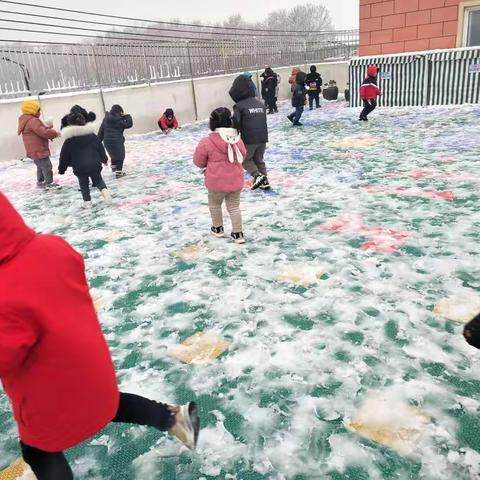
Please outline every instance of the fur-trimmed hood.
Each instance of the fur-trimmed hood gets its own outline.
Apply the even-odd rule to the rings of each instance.
[[[97,133],[97,129],[93,123],[88,123],[82,126],[74,125],[68,126],[63,129],[61,133],[61,137],[66,140],[70,138],[85,136]]]

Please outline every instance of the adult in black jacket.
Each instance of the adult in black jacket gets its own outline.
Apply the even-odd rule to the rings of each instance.
[[[251,79],[241,75],[235,79],[229,93],[231,97],[236,103],[233,108],[233,119],[234,127],[240,131],[242,139],[247,149],[247,156],[243,163],[244,168],[254,179],[252,189],[269,189],[270,187],[267,176],[267,170],[264,160],[264,156],[268,139],[268,131],[265,104],[256,98],[255,85]]]
[[[104,147],[95,133],[95,127],[91,124],[86,124],[85,119],[82,114],[77,113],[69,114],[68,121],[68,126],[63,129],[62,136],[65,140],[60,154],[59,169],[59,174],[63,175],[66,171],[68,167],[72,167],[74,173],[78,179],[85,207],[91,207],[91,198],[89,184],[90,178],[93,186],[98,188],[102,194],[106,202],[110,204],[111,198],[101,174],[102,168],[102,164],[107,164],[108,160]]]
[[[292,105],[295,109],[295,111],[287,117],[293,124],[295,126],[302,126],[303,124],[299,121],[303,113],[306,100],[306,95],[307,91],[305,87],[306,78],[306,74],[300,70],[296,77],[296,84],[292,96]]]
[[[323,83],[322,78],[318,72],[316,66],[312,65],[310,68],[310,72],[306,78],[306,83],[309,88],[308,92],[309,100],[309,104],[310,110],[313,110],[313,104],[315,100],[316,108],[320,108],[320,101],[319,96],[321,92],[321,88]]]
[[[98,136],[103,143],[111,159],[111,167],[117,178],[124,176],[123,167],[125,156],[125,145],[124,130],[132,128],[133,124],[132,116],[125,114],[123,108],[119,105],[113,105],[109,113],[107,112],[99,131]]]
[[[277,98],[277,94],[278,76],[270,67],[266,67],[265,72],[261,75],[262,81],[262,97],[265,101],[268,108],[268,113],[271,114],[278,112],[278,108],[276,104]]]
[[[74,105],[71,109],[69,113],[64,116],[61,120],[61,129],[65,128],[68,124],[68,118],[70,114],[74,113],[78,113],[84,116],[86,123],[88,123],[95,122],[96,118],[96,114],[93,112],[87,112],[87,110],[82,107],[78,105]]]

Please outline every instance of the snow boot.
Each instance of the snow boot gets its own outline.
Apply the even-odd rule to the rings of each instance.
[[[294,123],[294,118],[295,114],[290,114],[292,115],[288,115],[287,117],[291,123]]]
[[[126,176],[126,173],[120,170],[116,170],[115,173],[115,178],[117,179],[122,178]]]
[[[102,190],[101,189],[101,194],[103,197],[106,204],[111,204],[112,202],[112,198],[110,192],[106,188]]]
[[[212,226],[211,229],[211,234],[217,238],[223,238],[224,236],[224,230],[223,226],[217,227]]]
[[[293,123],[293,126],[299,126],[300,127],[304,125],[300,122],[295,122],[297,123]]]
[[[197,406],[195,402],[191,402],[187,404],[179,407],[171,407],[172,411],[175,412],[175,422],[172,427],[168,430],[169,434],[175,437],[191,450],[195,449],[197,444],[200,427],[200,423],[197,411]]]
[[[243,244],[246,242],[244,236],[243,232],[232,232],[231,235],[231,237],[236,244]]]
[[[263,174],[258,174],[254,177],[254,181],[251,190],[255,190],[257,189],[265,182],[266,178]]]
[[[271,186],[269,182],[267,177],[265,175],[265,179],[263,183],[264,184],[261,184],[259,188],[263,190],[270,190]]]

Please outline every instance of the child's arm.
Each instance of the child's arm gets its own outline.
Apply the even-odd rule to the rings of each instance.
[[[201,141],[197,147],[194,153],[193,162],[197,167],[201,168],[205,168],[207,167],[208,159],[208,153],[204,143],[204,141]]]
[[[106,153],[105,149],[101,141],[97,138],[97,149],[99,153],[101,158],[101,162],[105,165],[107,165],[108,161],[108,157]]]
[[[127,114],[123,116],[122,115],[121,122],[122,120],[122,125],[125,129],[129,129],[133,127],[133,120],[131,115]]]
[[[31,349],[38,340],[38,333],[17,313],[13,313],[8,307],[5,311],[2,307],[2,315],[0,318],[0,378],[9,376],[17,370],[23,363],[29,354]]]
[[[58,171],[60,175],[63,175],[66,171],[69,166],[70,166],[71,160],[70,143],[67,139],[63,145],[61,151],[59,159],[59,164]]]
[[[104,139],[104,123],[103,121],[99,130],[98,135],[97,135],[101,143]]]
[[[173,122],[173,127],[174,129],[178,129],[179,127],[178,121],[177,120],[175,116]]]
[[[52,128],[48,128],[39,120],[37,121],[31,121],[29,125],[33,132],[40,137],[44,139],[51,140],[58,137],[61,134]]]
[[[241,131],[242,123],[242,117],[240,109],[238,107],[234,106],[233,109],[233,127],[237,129],[239,131]]]

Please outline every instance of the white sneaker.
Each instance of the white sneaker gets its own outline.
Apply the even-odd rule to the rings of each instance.
[[[174,436],[190,449],[195,449],[197,444],[200,427],[200,423],[197,411],[197,406],[195,402],[191,402],[178,408],[175,415],[175,423],[169,430],[170,435]]]
[[[91,209],[93,206],[92,202],[90,201],[84,201],[83,206],[84,209]]]
[[[101,193],[104,199],[105,203],[110,204],[112,203],[112,198],[110,192],[106,188],[102,190],[101,189]]]

